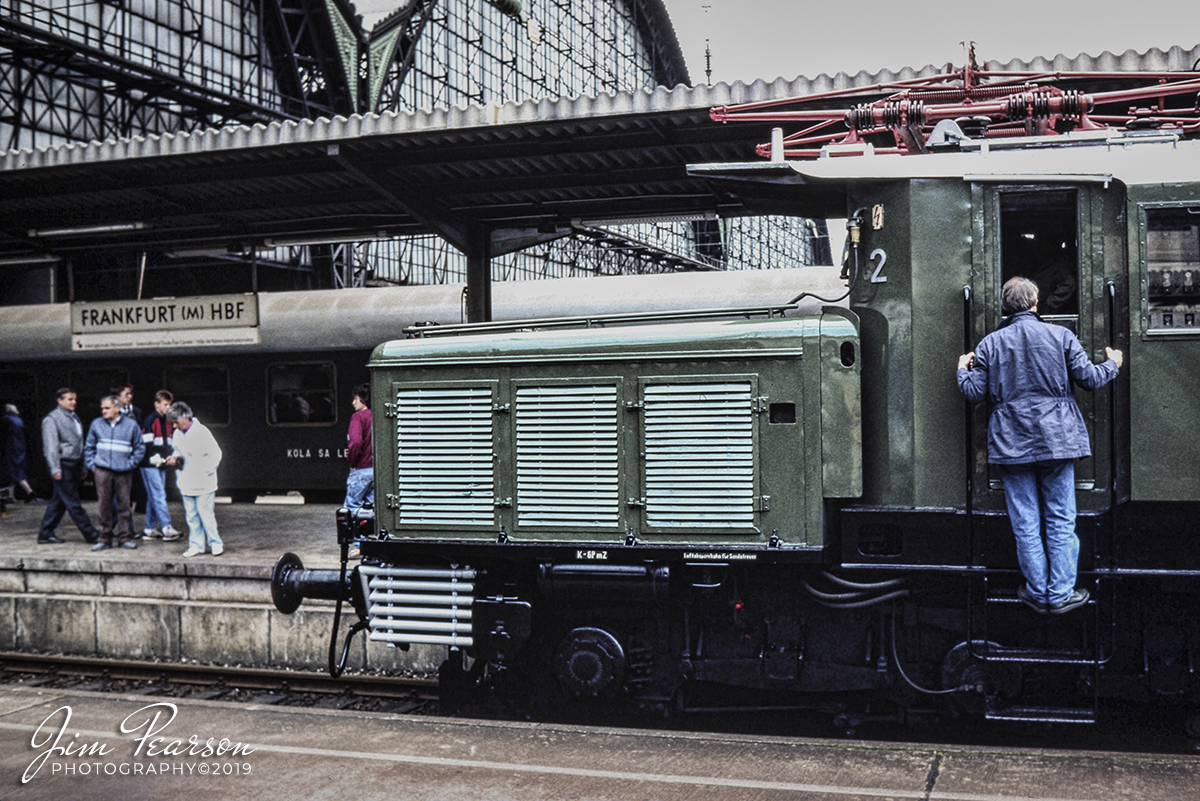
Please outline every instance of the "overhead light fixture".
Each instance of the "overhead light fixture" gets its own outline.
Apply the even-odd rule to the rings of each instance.
[[[149,227],[147,223],[141,222],[124,223],[40,229],[28,229],[28,236],[32,238],[43,238],[114,233],[123,233],[140,230]]]
[[[268,248],[281,247],[295,247],[330,244],[341,244],[389,240],[396,238],[396,236],[385,231],[350,234],[302,236],[294,237],[271,237],[263,239],[263,246]]]
[[[247,256],[253,251],[261,252],[270,249],[266,245],[257,245],[250,246],[241,245],[226,247],[215,246],[173,250],[164,252],[165,257],[171,258],[210,257]]]
[[[7,266],[27,264],[52,263],[61,261],[61,257],[50,254],[28,254],[18,256],[0,257],[0,266]]]
[[[572,218],[572,225],[576,227],[588,227],[612,225],[650,224],[665,222],[679,222],[712,221],[719,218],[715,212],[703,212],[685,213],[620,217],[592,218]]]

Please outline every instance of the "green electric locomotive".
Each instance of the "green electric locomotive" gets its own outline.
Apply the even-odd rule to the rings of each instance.
[[[848,220],[844,300],[800,315],[782,298],[758,318],[737,309],[652,323],[630,319],[426,330],[379,346],[372,355],[376,489],[374,514],[342,515],[340,537],[361,547],[361,563],[338,571],[308,571],[290,554],[276,568],[276,600],[286,612],[307,596],[349,600],[374,647],[434,644],[448,648],[444,684],[485,687],[536,704],[805,707],[855,717],[942,708],[1003,720],[1082,723],[1096,721],[1111,702],[1167,703],[1196,734],[1200,723],[1200,392],[1200,145],[1187,125],[1031,131],[1019,136],[987,136],[961,122],[950,139],[929,136],[918,152],[888,152],[867,139],[825,147],[825,158],[695,166],[692,171],[760,209]],[[1000,323],[999,286],[1016,274],[1039,282],[1043,318],[1073,330],[1094,360],[1110,345],[1127,354],[1117,382],[1095,392],[1077,392],[1094,452],[1076,468],[1081,583],[1092,599],[1068,616],[1039,616],[1017,600],[1019,572],[1000,479],[986,460],[987,407],[970,407],[956,389],[955,362]],[[933,118],[895,134],[903,146]]]

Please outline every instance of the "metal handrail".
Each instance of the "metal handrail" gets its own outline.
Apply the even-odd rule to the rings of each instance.
[[[601,328],[610,325],[634,324],[650,322],[676,322],[692,320],[727,318],[748,318],[761,316],[769,318],[782,317],[788,312],[798,309],[798,303],[777,305],[666,311],[618,313],[602,315],[529,319],[510,321],[421,326],[413,326],[403,329],[404,336],[411,338],[426,338],[434,336],[451,336],[469,334],[486,334],[533,330],[576,328]]]

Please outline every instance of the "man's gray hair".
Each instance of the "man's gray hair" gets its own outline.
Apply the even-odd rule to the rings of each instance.
[[[119,398],[115,395],[108,395],[103,397],[102,397],[100,402],[102,405],[107,402],[118,408],[122,407]]]
[[[190,407],[185,403],[181,401],[177,401],[172,404],[166,413],[165,417],[170,420],[174,421],[183,418],[193,418],[194,416]]]
[[[1038,287],[1034,282],[1026,278],[1018,276],[1010,279],[1003,286],[1001,292],[1001,311],[1003,316],[1007,316],[1031,309],[1038,302]]]
[[[8,415],[19,416],[19,411],[18,407],[14,404],[9,403],[5,405],[5,413]]]

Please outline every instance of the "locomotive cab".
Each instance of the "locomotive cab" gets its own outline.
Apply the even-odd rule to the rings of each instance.
[[[1017,564],[999,473],[987,461],[986,432],[990,408],[965,404],[956,387],[954,366],[959,354],[969,352],[1001,322],[999,287],[1011,277],[1022,275],[1040,284],[1042,319],[1072,329],[1092,358],[1102,360],[1105,346],[1128,349],[1128,319],[1118,314],[1127,293],[1123,234],[1124,186],[1115,182],[992,176],[986,182],[958,179],[926,179],[882,184],[856,183],[848,188],[850,205],[865,210],[861,249],[867,261],[851,295],[851,306],[863,320],[865,473],[863,502],[842,510],[844,564],[909,566],[955,564],[1011,569]],[[1127,383],[1122,379],[1096,392],[1075,391],[1088,429],[1093,455],[1076,465],[1076,495],[1087,566],[1096,557],[1102,517],[1129,494],[1129,465],[1113,438],[1125,436],[1120,421],[1128,418]]]

